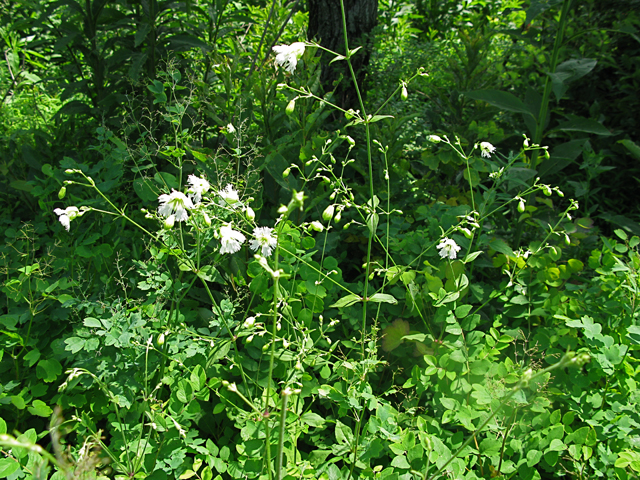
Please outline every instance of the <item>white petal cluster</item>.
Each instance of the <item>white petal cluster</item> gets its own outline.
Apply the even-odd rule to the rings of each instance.
[[[294,72],[298,61],[304,53],[305,45],[303,42],[296,42],[290,45],[281,45],[273,47],[273,51],[277,54],[275,60],[276,65],[285,68],[290,73]]]
[[[70,229],[70,222],[74,219],[82,215],[85,212],[81,212],[78,208],[74,206],[70,206],[65,209],[56,208],[53,213],[58,214],[60,223],[64,226],[67,231],[71,230]]]
[[[160,204],[158,211],[163,217],[167,217],[174,215],[176,221],[186,221],[188,218],[187,210],[193,209],[194,205],[188,197],[182,193],[172,189],[171,194],[161,194],[158,199]]]
[[[219,231],[219,235],[221,243],[221,248],[220,253],[222,254],[229,253],[233,254],[240,250],[242,243],[244,243],[246,239],[244,235],[238,231],[234,230],[229,226],[222,226]]]
[[[480,143],[481,155],[486,158],[490,158],[492,153],[496,151],[496,149],[491,143],[487,142],[482,142]]]
[[[256,227],[253,232],[255,239],[250,241],[250,248],[255,251],[261,248],[261,254],[265,257],[270,256],[277,244],[277,240],[276,237],[273,233],[273,229],[268,227]]]
[[[456,259],[457,255],[461,248],[461,247],[457,245],[455,241],[446,237],[437,246],[439,255],[443,258]]]
[[[193,175],[189,175],[188,180],[189,187],[188,191],[194,203],[199,203],[202,199],[202,195],[208,191],[210,187],[209,183],[206,179]]]

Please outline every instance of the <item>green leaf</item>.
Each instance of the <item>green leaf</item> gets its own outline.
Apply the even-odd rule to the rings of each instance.
[[[0,460],[0,478],[5,478],[13,474],[19,469],[20,465],[18,461],[12,458],[4,458]]]
[[[396,299],[391,295],[389,294],[377,293],[369,297],[368,301],[374,303],[383,303],[396,304],[398,303]]]
[[[535,118],[536,116],[536,112],[532,112],[528,106],[515,96],[510,93],[497,90],[477,90],[475,91],[468,92],[463,95],[476,100],[484,101],[503,110],[529,115]]]
[[[321,416],[315,413],[311,412],[306,412],[300,417],[303,422],[310,426],[315,427],[319,427],[325,424],[325,419]]]
[[[363,299],[361,297],[354,294],[350,294],[340,299],[336,302],[334,304],[330,305],[330,307],[339,308],[344,308],[355,304],[359,302]]]
[[[559,452],[565,450],[566,446],[561,440],[557,439],[553,439],[550,444],[547,450],[548,451],[555,451]]]
[[[397,468],[406,469],[410,469],[411,465],[409,464],[405,455],[400,455],[396,457],[391,461],[391,465]]]
[[[62,372],[62,366],[56,359],[53,358],[41,360],[38,364],[36,368],[36,373],[37,377],[42,379],[47,383],[55,381]]]
[[[633,343],[638,345],[639,343],[640,345],[640,326],[629,326],[627,329],[627,333],[626,337]]]
[[[368,123],[373,123],[377,122],[386,118],[394,118],[393,116],[389,115],[375,115],[369,119]]]
[[[489,244],[490,248],[494,250],[507,256],[515,257],[515,254],[511,248],[501,239],[495,238]]]
[[[71,337],[64,340],[66,345],[65,350],[70,351],[75,354],[83,349],[87,340],[77,337]]]
[[[459,305],[455,310],[455,316],[459,319],[465,318],[470,312],[473,308],[472,305]]]
[[[24,356],[24,360],[26,361],[28,366],[31,367],[39,360],[40,356],[40,351],[36,348],[35,348],[29,352]]]
[[[47,418],[50,417],[53,411],[47,404],[40,400],[34,400],[32,403],[32,407],[28,407],[28,411],[32,414],[38,416]]]
[[[526,456],[527,462],[528,467],[532,467],[539,463],[542,458],[542,452],[538,450],[533,449],[528,451]]]
[[[399,346],[403,341],[403,337],[409,333],[410,329],[409,323],[401,319],[396,319],[393,323],[382,331],[382,347],[384,351],[388,352],[393,350]]]
[[[640,148],[637,144],[630,140],[625,139],[623,140],[619,140],[618,143],[620,143],[629,151],[632,156],[636,158],[636,160],[640,160]]]
[[[84,319],[83,324],[88,327],[93,328],[103,328],[103,326],[101,322],[97,319],[92,317],[88,317]]]
[[[569,120],[560,124],[555,130],[568,131],[576,131],[596,134],[598,135],[609,136],[614,134],[600,123],[594,120],[572,115],[568,115]]]
[[[198,364],[193,370],[190,375],[190,381],[196,391],[198,391],[205,387],[206,383],[206,374],[202,366]]]

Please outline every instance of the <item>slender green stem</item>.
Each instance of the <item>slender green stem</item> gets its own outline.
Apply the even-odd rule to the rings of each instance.
[[[290,395],[289,392],[283,393],[282,398],[282,403],[280,419],[279,437],[276,464],[276,480],[281,480],[283,475],[282,466],[283,466],[282,459],[283,461],[284,440],[286,427],[287,407],[288,400]]]

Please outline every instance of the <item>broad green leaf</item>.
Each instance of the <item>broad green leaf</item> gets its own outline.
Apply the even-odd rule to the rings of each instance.
[[[33,415],[47,418],[50,417],[53,411],[46,403],[40,400],[34,400],[31,407],[28,407],[28,411]]]
[[[410,329],[409,323],[401,319],[396,319],[393,323],[382,331],[382,347],[384,351],[389,352],[398,347],[403,341],[403,337],[409,333]]]
[[[569,115],[569,120],[558,125],[554,130],[569,131],[576,131],[606,136],[614,135],[604,126],[595,120],[585,118],[573,115]]]
[[[477,100],[484,101],[503,110],[529,115],[535,118],[536,116],[536,112],[532,112],[528,106],[515,96],[510,93],[497,90],[477,90],[463,94],[468,97]]]
[[[378,303],[382,303],[397,304],[397,300],[391,295],[389,294],[377,293],[369,297],[369,302]]]
[[[48,383],[55,381],[62,372],[62,366],[54,357],[49,359],[44,359],[39,361],[36,369],[36,373],[37,377]]]
[[[325,419],[319,415],[315,413],[311,412],[306,412],[300,417],[303,422],[310,426],[315,427],[320,427],[325,423]]]
[[[344,308],[355,304],[359,302],[363,299],[361,297],[354,294],[350,294],[340,299],[336,302],[334,304],[330,305],[330,307],[339,308]]]
[[[5,478],[11,475],[17,471],[20,467],[20,463],[16,459],[12,458],[2,458],[0,461],[0,478]]]
[[[638,160],[640,160],[640,146],[639,146],[634,142],[630,140],[625,139],[623,140],[619,140],[618,143],[620,143],[627,148],[627,149],[631,154],[634,157]]]

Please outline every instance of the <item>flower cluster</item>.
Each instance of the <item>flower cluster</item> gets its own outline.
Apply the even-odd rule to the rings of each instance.
[[[461,248],[454,240],[446,237],[437,245],[439,255],[443,258],[456,259],[457,255]]]
[[[295,71],[297,63],[304,53],[305,45],[303,42],[296,42],[290,45],[279,45],[272,48],[275,53],[277,54],[275,60],[276,65],[280,67],[284,67],[289,73],[293,73]]]

